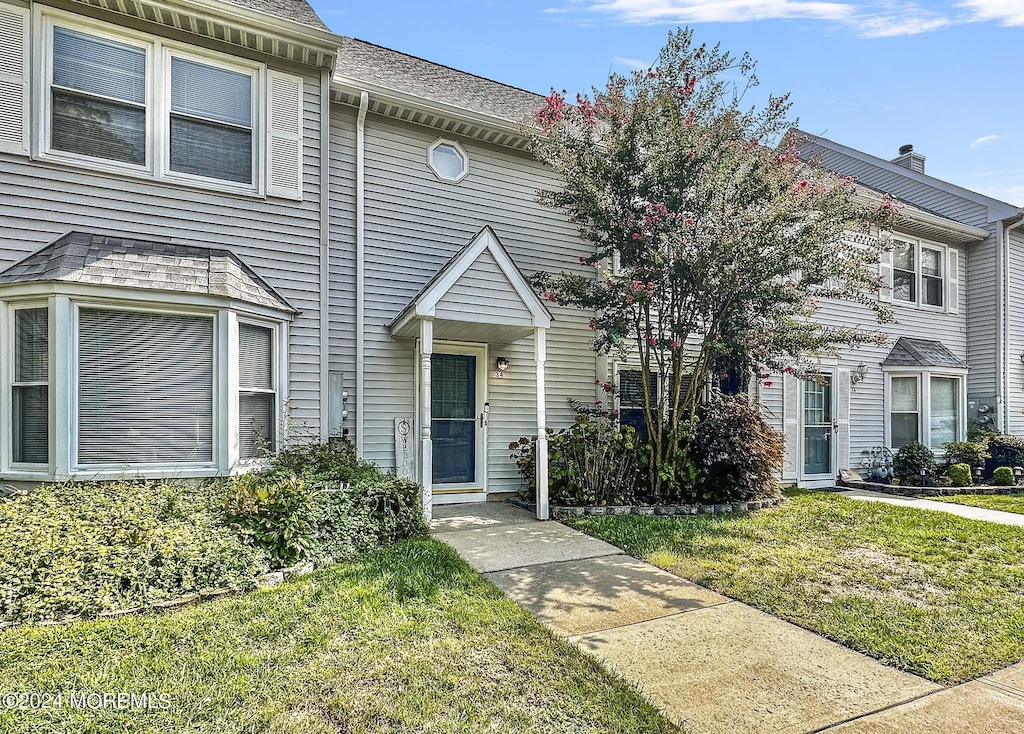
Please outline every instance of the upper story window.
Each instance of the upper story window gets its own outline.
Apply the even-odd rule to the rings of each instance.
[[[459,181],[468,174],[468,157],[459,144],[453,141],[438,140],[431,145],[428,151],[428,159],[430,167],[439,178],[443,180],[455,182]]]
[[[892,297],[895,302],[940,308],[946,307],[947,293],[952,301],[956,296],[951,288],[947,273],[952,271],[956,257],[955,250],[909,241],[897,240],[892,256]]]
[[[43,50],[33,77],[35,101],[41,121],[33,150],[38,157],[51,161],[79,165],[101,171],[239,193],[302,199],[304,82],[300,77],[266,69],[264,65],[83,18],[62,11],[39,8],[36,41]]]

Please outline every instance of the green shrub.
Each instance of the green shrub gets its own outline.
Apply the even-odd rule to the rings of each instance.
[[[577,423],[570,427],[549,434],[548,463],[549,497],[552,504],[565,506],[622,505],[634,503],[638,476],[643,456],[636,430],[629,426],[618,427],[613,420],[595,417]]]
[[[973,485],[972,467],[967,463],[958,463],[951,466],[948,473],[953,487],[965,487]]]
[[[326,487],[317,492],[314,504],[314,514],[316,526],[315,553],[320,560],[341,561],[362,553],[384,547],[402,539],[427,535],[428,528],[423,513],[421,486],[414,482],[398,478],[391,474],[379,474],[340,488]]]
[[[1002,434],[996,434],[989,437],[989,448],[991,457],[986,464],[987,472],[991,475],[997,467],[1011,467],[1024,465],[1024,437]]]
[[[255,544],[266,552],[274,569],[289,566],[309,556],[316,531],[313,514],[313,499],[314,491],[310,485],[298,477],[259,473],[252,473],[233,477],[225,482],[224,489],[223,510],[225,519],[242,533],[250,536]]]
[[[355,483],[381,474],[380,469],[371,463],[362,461],[357,458],[355,447],[349,440],[343,439],[321,443],[312,441],[287,447],[272,456],[266,474],[282,477],[299,477],[311,484],[318,485],[326,483]]]
[[[893,463],[894,473],[900,480],[903,485],[912,486],[934,486],[937,478],[937,464],[933,452],[926,446],[918,442],[911,442],[900,448],[895,455]],[[924,476],[920,473],[924,468]]]
[[[1001,466],[994,469],[992,483],[996,486],[1013,486],[1017,483],[1012,468],[1007,466]]]
[[[50,484],[0,499],[0,619],[26,621],[75,616],[92,616],[100,612],[139,606],[211,587],[252,587],[255,577],[267,570],[267,556],[223,523],[212,501],[208,486],[200,483],[123,481]]]
[[[693,464],[694,472],[691,496],[681,498],[691,502],[723,502],[775,496],[779,493],[778,477],[784,461],[784,443],[782,435],[767,423],[758,405],[742,395],[719,395],[698,408],[697,419],[689,428],[685,446],[686,458]]]
[[[984,438],[978,441],[949,442],[942,445],[945,451],[944,460],[946,466],[951,467],[957,464],[966,464],[970,467],[984,466],[986,461],[990,457],[988,439]]]
[[[510,452],[509,458],[513,460],[522,479],[522,485],[531,491],[535,491],[536,485],[536,455],[535,451],[537,436],[529,437],[524,436],[508,444]],[[552,429],[548,429],[549,437]]]

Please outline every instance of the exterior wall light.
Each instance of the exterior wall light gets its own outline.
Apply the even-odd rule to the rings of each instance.
[[[496,357],[496,370],[503,372],[508,370],[510,366],[510,361],[505,357]]]
[[[859,383],[865,379],[869,371],[868,367],[865,363],[861,362],[856,369],[851,375],[851,383],[855,385]]]

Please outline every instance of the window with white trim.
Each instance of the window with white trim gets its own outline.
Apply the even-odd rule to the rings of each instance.
[[[303,164],[302,138],[304,78],[266,69],[265,65],[49,9],[41,10],[38,39],[45,51],[38,76],[41,119],[37,149],[41,158],[117,173],[234,192],[302,199]]]
[[[240,459],[258,459],[275,450],[277,398],[275,387],[274,350],[274,329],[267,327],[241,322],[239,326],[239,418],[238,430]]]
[[[83,308],[78,312],[77,417],[77,464],[81,466],[141,464],[208,464],[213,461],[214,409],[214,317],[199,315]]]
[[[897,240],[892,255],[892,297],[895,302],[938,308],[946,307],[947,294],[950,289],[947,276],[947,262],[954,262],[955,255],[948,254],[947,248],[929,245],[916,241]]]
[[[888,400],[889,410],[888,423],[890,448],[897,449],[911,442],[921,442],[936,451],[941,450],[945,443],[963,440],[965,429],[963,421],[964,381],[963,376],[924,371],[912,374],[890,374],[888,384],[889,393]]]
[[[14,372],[12,384],[12,462],[16,464],[45,465],[49,460],[48,428],[49,424],[49,349],[48,308],[43,307],[16,308],[13,319],[14,325]]]
[[[428,163],[437,177],[445,181],[458,182],[468,174],[468,157],[463,149],[457,142],[440,139],[431,144],[428,150]]]

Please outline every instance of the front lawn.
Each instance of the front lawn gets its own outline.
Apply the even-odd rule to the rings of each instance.
[[[964,505],[968,505],[987,509],[1024,514],[1024,494],[1007,494],[1005,495],[963,495],[928,498],[935,500]]]
[[[569,523],[672,572],[864,652],[888,664],[946,685],[962,682],[1024,659],[1024,530],[935,512],[851,499],[830,494],[796,490],[785,505],[748,515],[667,518],[630,516],[580,517]]]
[[[0,632],[0,692],[64,694],[63,709],[46,711],[3,711],[12,701],[0,695],[0,732],[27,734],[59,731],[181,733],[293,732],[299,734],[350,732],[673,732],[678,731],[625,683],[607,673],[575,647],[555,637],[469,567],[448,546],[432,540],[410,540],[279,587],[162,616],[73,623],[69,626],[18,628]],[[167,710],[69,709],[70,693],[167,694]]]

